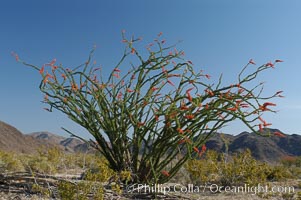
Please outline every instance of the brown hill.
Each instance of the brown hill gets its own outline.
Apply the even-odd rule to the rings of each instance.
[[[221,138],[221,134],[216,134],[211,138],[207,141],[206,146],[207,144],[208,149],[212,149],[221,152],[226,152],[226,146],[224,141],[227,141],[228,145],[228,153],[233,154],[237,152],[241,152],[247,149],[251,150],[252,154],[256,159],[270,162],[274,162],[280,159],[285,156],[301,156],[301,135],[294,134],[290,135],[284,133],[276,129],[268,129],[271,133],[271,137],[265,137],[258,135],[254,133],[243,132],[238,135],[234,136],[233,135],[223,134],[223,139]],[[285,135],[285,137],[279,137],[272,134],[277,131]]]
[[[85,143],[85,142],[75,138],[67,138],[48,132],[36,132],[29,134],[31,136],[42,143],[50,144],[55,145],[68,152],[74,153],[75,152],[86,152],[92,150]]]
[[[79,140],[75,138],[66,138],[52,133],[46,132],[37,132],[30,134],[23,134],[18,130],[14,127],[4,122],[0,121],[0,150],[19,153],[32,153],[37,152],[40,148],[58,147],[65,151],[73,153],[74,152],[86,152],[91,149],[84,142]]]
[[[56,144],[59,144],[63,139],[64,141],[65,137],[54,134],[49,132],[43,131],[41,132],[36,132],[28,134],[26,135],[32,136],[36,139],[41,141],[44,142]]]
[[[14,127],[8,124],[1,121],[0,122],[0,150],[21,153],[31,153],[35,152],[38,148],[42,146],[43,145],[34,138],[35,137],[30,136],[26,136],[24,135],[18,130]]]

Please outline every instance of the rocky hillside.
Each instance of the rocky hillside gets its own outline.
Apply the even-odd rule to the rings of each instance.
[[[69,137],[69,138],[62,137],[52,133],[46,132],[36,132],[34,133],[28,134],[28,135],[33,137],[40,142],[49,146],[57,146],[67,152],[73,153],[80,152],[89,152],[93,151],[91,147],[89,147],[89,145],[78,139]]]
[[[20,153],[33,153],[42,148],[54,147],[58,147],[68,152],[85,152],[88,150],[92,150],[83,142],[74,138],[66,138],[52,133],[46,132],[37,132],[30,134],[23,134],[18,130],[14,127],[4,122],[0,121],[0,150],[6,151],[10,151]]]
[[[37,148],[39,148],[43,145],[33,137],[28,135],[24,135],[18,130],[14,127],[8,124],[1,121],[0,122],[0,150],[15,152],[20,153],[31,153],[35,152]]]
[[[92,150],[84,142],[78,139],[74,138],[66,138],[52,133],[46,132],[35,132],[27,135],[34,137],[37,140],[42,143],[56,145],[63,149],[64,150],[71,153],[76,152],[86,152]]]
[[[261,160],[272,162],[276,161],[285,156],[301,156],[301,135],[293,134],[292,135],[286,134],[276,129],[270,129],[271,133],[271,137],[263,137],[258,135],[254,133],[243,132],[236,136],[225,134],[215,134],[206,144],[209,149],[214,149],[220,152],[227,152],[231,154],[249,149],[252,151],[252,154],[256,159]],[[282,133],[286,137],[279,137],[274,135],[273,132],[278,132]],[[227,143],[227,145],[224,144]]]

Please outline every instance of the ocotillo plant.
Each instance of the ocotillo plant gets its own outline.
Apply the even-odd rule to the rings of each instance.
[[[233,85],[222,86],[221,77],[217,84],[206,84],[210,76],[200,71],[194,71],[194,66],[191,61],[185,60],[183,51],[178,51],[175,46],[166,46],[165,40],[160,39],[161,32],[153,43],[147,45],[146,50],[140,52],[135,48],[140,39],[131,38],[127,39],[124,32],[122,36],[125,49],[121,59],[106,78],[102,75],[102,69],[97,67],[91,60],[94,49],[85,63],[73,69],[69,69],[56,64],[56,59],[40,67],[32,65],[22,61],[15,55],[17,60],[37,70],[42,78],[40,89],[45,95],[44,102],[50,106],[47,110],[51,111],[55,109],[65,113],[69,118],[83,127],[95,138],[94,145],[108,161],[110,168],[117,172],[128,171],[132,173],[132,181],[136,183],[163,183],[172,178],[188,159],[202,155],[206,149],[205,143],[212,134],[228,123],[236,119],[241,121],[254,132],[265,134],[263,128],[270,125],[261,118],[262,113],[268,111],[274,112],[269,108],[276,105],[266,101],[271,98],[280,96],[281,90],[268,97],[262,97],[261,82],[252,88],[245,87],[246,83],[254,81],[259,73],[274,66],[279,60],[262,65],[256,68],[254,61],[250,60],[241,72]],[[250,66],[254,68],[253,72],[245,75],[246,68]],[[129,59],[133,61],[130,69],[124,67]]]

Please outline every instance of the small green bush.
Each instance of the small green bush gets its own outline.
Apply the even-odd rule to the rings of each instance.
[[[187,163],[185,167],[189,174],[193,182],[201,183],[212,182],[218,183],[225,186],[228,185],[240,185],[244,184],[255,185],[265,183],[268,181],[278,181],[287,178],[292,178],[292,175],[289,169],[283,166],[279,165],[272,166],[266,163],[260,162],[254,159],[251,154],[251,150],[246,150],[245,152],[234,155],[229,161],[226,161],[224,155],[210,150],[205,154],[205,158],[198,160],[192,160]]]
[[[8,153],[6,152],[0,151],[0,172],[11,171],[24,171],[24,167],[22,163],[17,154],[10,152],[12,153]]]
[[[39,156],[38,157],[34,156],[30,158],[27,164],[27,169],[28,171],[41,173],[48,174],[53,174],[57,172],[57,169],[54,163],[50,162],[47,157]]]
[[[100,200],[104,199],[104,191],[102,186],[100,183],[89,181],[83,181],[75,183],[70,182],[66,181],[60,181],[58,185],[58,191],[59,195],[62,200],[69,200],[73,199],[82,200],[88,200],[90,196],[91,197],[96,200]]]
[[[287,167],[279,165],[275,165],[277,166],[269,166],[266,171],[266,176],[267,180],[272,181],[277,181],[282,180],[288,178],[293,178],[293,177],[290,171]]]
[[[91,181],[105,182],[109,180],[109,178],[113,177],[115,175],[113,171],[109,168],[106,160],[102,158],[97,160],[96,161],[95,165],[90,168],[85,172],[84,176],[84,180]]]

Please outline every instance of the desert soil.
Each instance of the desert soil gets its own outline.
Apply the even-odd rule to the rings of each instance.
[[[59,199],[56,191],[56,186],[55,182],[59,179],[58,177],[48,176],[38,176],[37,173],[34,179],[30,174],[22,173],[16,173],[14,174],[7,175],[0,174],[0,200],[42,200]],[[156,196],[156,199],[174,200],[178,199],[189,200],[187,199],[198,200],[239,200],[243,199],[248,200],[259,200],[263,199],[278,200],[285,199],[287,200],[292,199],[301,200],[301,180],[290,180],[283,182],[278,182],[268,183],[272,186],[294,186],[294,191],[289,194],[287,193],[264,193],[264,196],[260,196],[250,193],[235,193],[227,192],[213,193],[208,190],[197,192],[171,192],[164,195],[162,194]],[[154,199],[154,196],[147,194],[135,194],[132,192],[125,192],[121,195],[116,194],[116,193],[109,189],[105,189],[105,199],[117,200],[144,199]],[[39,182],[42,186],[46,188],[50,188],[53,192],[54,196],[52,198],[46,197],[40,194],[34,193],[29,189],[34,182]],[[174,183],[163,185],[165,186],[173,188]]]

